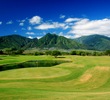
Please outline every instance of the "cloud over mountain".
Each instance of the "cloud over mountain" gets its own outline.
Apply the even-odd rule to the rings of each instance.
[[[102,35],[110,37],[110,20],[109,18],[97,19],[96,20],[94,19],[84,18],[70,17],[66,18],[66,15],[60,15],[60,17],[58,21],[57,21],[50,19],[47,20],[37,15],[36,15],[31,18],[26,18],[21,20],[17,20],[15,21],[11,20],[6,22],[5,25],[7,25],[7,26],[9,30],[11,26],[14,25],[14,27],[11,28],[12,31],[12,28],[13,28],[13,32],[16,33],[15,30],[18,30],[16,31],[26,35],[32,35],[34,35],[30,32],[37,33],[35,37],[41,36],[40,37],[44,36],[44,32],[46,33],[51,32],[49,33],[54,33],[58,34],[62,33],[62,37],[63,36],[70,38],[76,38],[78,37],[91,35],[96,34]],[[2,26],[3,21],[0,21],[0,25]],[[27,32],[29,31],[29,33],[27,34],[25,33]],[[17,24],[17,25],[14,24],[18,23]],[[20,30],[22,31],[19,31]],[[39,34],[41,35],[38,35]]]
[[[75,37],[86,36],[87,35],[98,34],[108,36],[110,36],[110,19],[107,18],[99,20],[90,20],[86,18],[80,20],[76,22],[75,22],[71,29],[69,33],[71,33],[75,35]]]
[[[65,24],[63,23],[53,22],[51,23],[47,22],[49,23],[44,23],[34,28],[36,29],[45,30],[50,29],[61,28],[65,28]]]

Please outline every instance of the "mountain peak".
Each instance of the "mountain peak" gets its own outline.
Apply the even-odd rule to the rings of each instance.
[[[48,33],[44,36],[57,36],[59,35],[55,34]]]
[[[15,34],[7,36],[0,37],[0,49],[8,48],[12,48],[13,47],[18,49],[21,48],[26,48],[24,49],[33,48],[50,49],[52,48],[57,49],[81,49],[98,50],[106,50],[110,49],[110,38],[105,36],[94,34],[96,35],[85,36],[72,40],[73,39],[69,39],[65,37],[56,35],[56,34],[47,33],[47,34],[38,40],[37,38],[31,39]]]

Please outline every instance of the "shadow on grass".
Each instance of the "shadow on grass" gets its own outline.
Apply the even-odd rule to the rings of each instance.
[[[58,58],[66,58],[64,57],[55,57]]]

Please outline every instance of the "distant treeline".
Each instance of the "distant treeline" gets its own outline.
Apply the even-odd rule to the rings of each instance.
[[[90,51],[86,50],[88,51],[84,50],[73,50],[69,51],[55,50],[44,50],[46,51],[38,50],[34,50],[34,52],[33,52],[30,50],[28,50],[32,52],[25,52],[25,50],[21,49],[17,50],[19,49],[9,48],[5,48],[7,49],[0,50],[0,55],[37,55],[35,56],[40,55],[52,55],[56,57],[59,55],[72,55],[87,56],[104,56],[105,55],[110,56],[110,50],[102,51]]]

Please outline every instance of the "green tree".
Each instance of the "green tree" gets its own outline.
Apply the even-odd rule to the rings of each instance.
[[[20,50],[17,50],[13,53],[20,55],[22,55],[24,51],[23,49],[18,49]]]
[[[53,55],[56,59],[58,55],[61,55],[61,52],[59,51],[54,50],[56,51],[52,51],[52,57]]]
[[[44,55],[44,53],[42,52],[36,51],[35,54],[35,56],[42,55]]]
[[[11,55],[13,50],[11,49],[13,48],[6,48],[2,51],[6,54],[9,55]]]
[[[106,55],[110,56],[110,50],[106,50],[105,52],[105,56]]]
[[[45,52],[46,55],[51,55],[52,53],[53,52],[48,50],[46,51]]]
[[[4,54],[2,50],[0,50],[0,53],[1,55]]]
[[[70,54],[72,55],[76,55],[76,51],[71,51]]]

